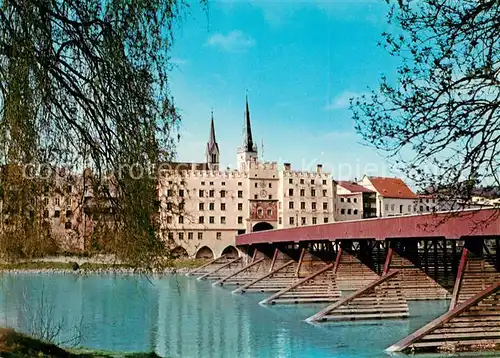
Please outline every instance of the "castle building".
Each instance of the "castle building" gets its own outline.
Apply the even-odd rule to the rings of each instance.
[[[198,163],[178,162],[163,170],[159,183],[161,233],[175,253],[195,257],[217,257],[223,254],[238,255],[235,245],[235,237],[240,234],[256,231],[333,222],[336,209],[336,184],[332,179],[331,174],[324,171],[320,163],[313,171],[302,171],[292,170],[291,164],[287,163],[280,167],[277,162],[259,162],[257,147],[254,142],[252,134],[250,111],[247,97],[245,105],[242,145],[237,149],[237,170],[220,170],[219,163],[220,150],[216,138],[215,126],[213,114],[210,123],[210,130],[206,150],[206,161]]]

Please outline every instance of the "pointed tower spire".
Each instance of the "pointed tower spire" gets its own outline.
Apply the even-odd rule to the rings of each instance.
[[[206,159],[209,169],[214,170],[218,170],[219,162],[219,149],[218,144],[215,137],[215,128],[214,124],[213,109],[211,112],[211,119],[209,139],[207,144],[206,155]]]
[[[246,150],[247,151],[252,152],[256,152],[257,150],[256,146],[254,144],[253,140],[251,127],[250,114],[248,100],[248,95],[246,95],[245,120],[244,118],[244,133],[243,146]]]

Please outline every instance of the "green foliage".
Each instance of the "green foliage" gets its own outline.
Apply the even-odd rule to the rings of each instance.
[[[82,196],[78,203],[86,212],[82,220],[90,217],[95,228],[91,241],[94,249],[116,254],[119,259],[135,266],[149,267],[162,266],[168,253],[157,232],[156,171],[157,164],[171,160],[177,139],[176,129],[180,120],[168,87],[169,52],[173,39],[173,29],[186,7],[183,0],[164,1],[160,0],[55,0],[2,0],[0,8],[0,163],[6,168],[16,168],[26,174],[26,164],[34,169],[30,176],[5,174],[1,181],[3,206],[15,206],[9,218],[17,222],[2,230],[0,242],[14,246],[3,254],[9,256],[32,257],[40,254],[32,248],[43,242],[58,243],[42,213],[45,206],[40,204],[33,210],[28,208],[29,202],[56,194],[53,175],[62,165],[74,173],[81,173],[88,167],[91,171],[79,188],[83,191],[88,185],[94,189],[91,204]],[[48,193],[40,178],[46,178],[45,172],[36,169],[43,165],[51,175]],[[28,244],[32,236],[40,237],[36,244]],[[11,242],[11,235],[17,235],[17,243]]]

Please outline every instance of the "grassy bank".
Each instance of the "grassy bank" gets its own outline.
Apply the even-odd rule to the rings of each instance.
[[[127,353],[129,354],[87,350],[69,350],[63,349],[53,344],[47,343],[16,332],[12,329],[0,328],[0,356],[4,358],[33,358],[35,357],[44,358],[116,358],[120,357],[127,358],[160,358],[154,353]]]
[[[68,270],[74,270],[74,262],[44,261],[25,261],[23,262],[0,263],[0,270]],[[130,265],[118,264],[96,263],[86,262],[78,266],[78,270],[91,271],[121,269],[133,269]],[[202,265],[207,262],[207,260],[199,259],[178,259],[170,262],[166,269],[191,269]]]

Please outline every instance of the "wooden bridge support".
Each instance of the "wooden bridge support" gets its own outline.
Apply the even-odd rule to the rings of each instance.
[[[276,256],[273,265],[273,269],[269,272],[234,290],[233,293],[258,292],[274,292],[279,291],[284,288],[297,281],[295,274],[297,267],[297,262],[282,252],[280,251]]]
[[[459,304],[446,313],[390,347],[386,350],[389,352],[414,351],[438,351],[443,348],[465,350],[486,350],[500,344],[500,280],[469,299]]]
[[[197,280],[210,279],[219,279],[223,277],[241,265],[242,257],[239,257],[234,259],[230,260],[225,263],[223,263],[217,267],[210,271],[198,277]]]
[[[308,323],[330,321],[365,320],[397,318],[405,318],[409,316],[407,303],[400,291],[398,287],[399,281],[393,279],[398,275],[398,271],[392,271],[346,297],[329,306],[312,316],[306,319]]]
[[[242,268],[236,270],[224,277],[220,279],[213,283],[213,286],[221,285],[238,285],[243,284],[249,282],[258,277],[263,273],[270,264],[270,260],[263,254],[260,251],[256,250],[254,255],[250,263]]]

